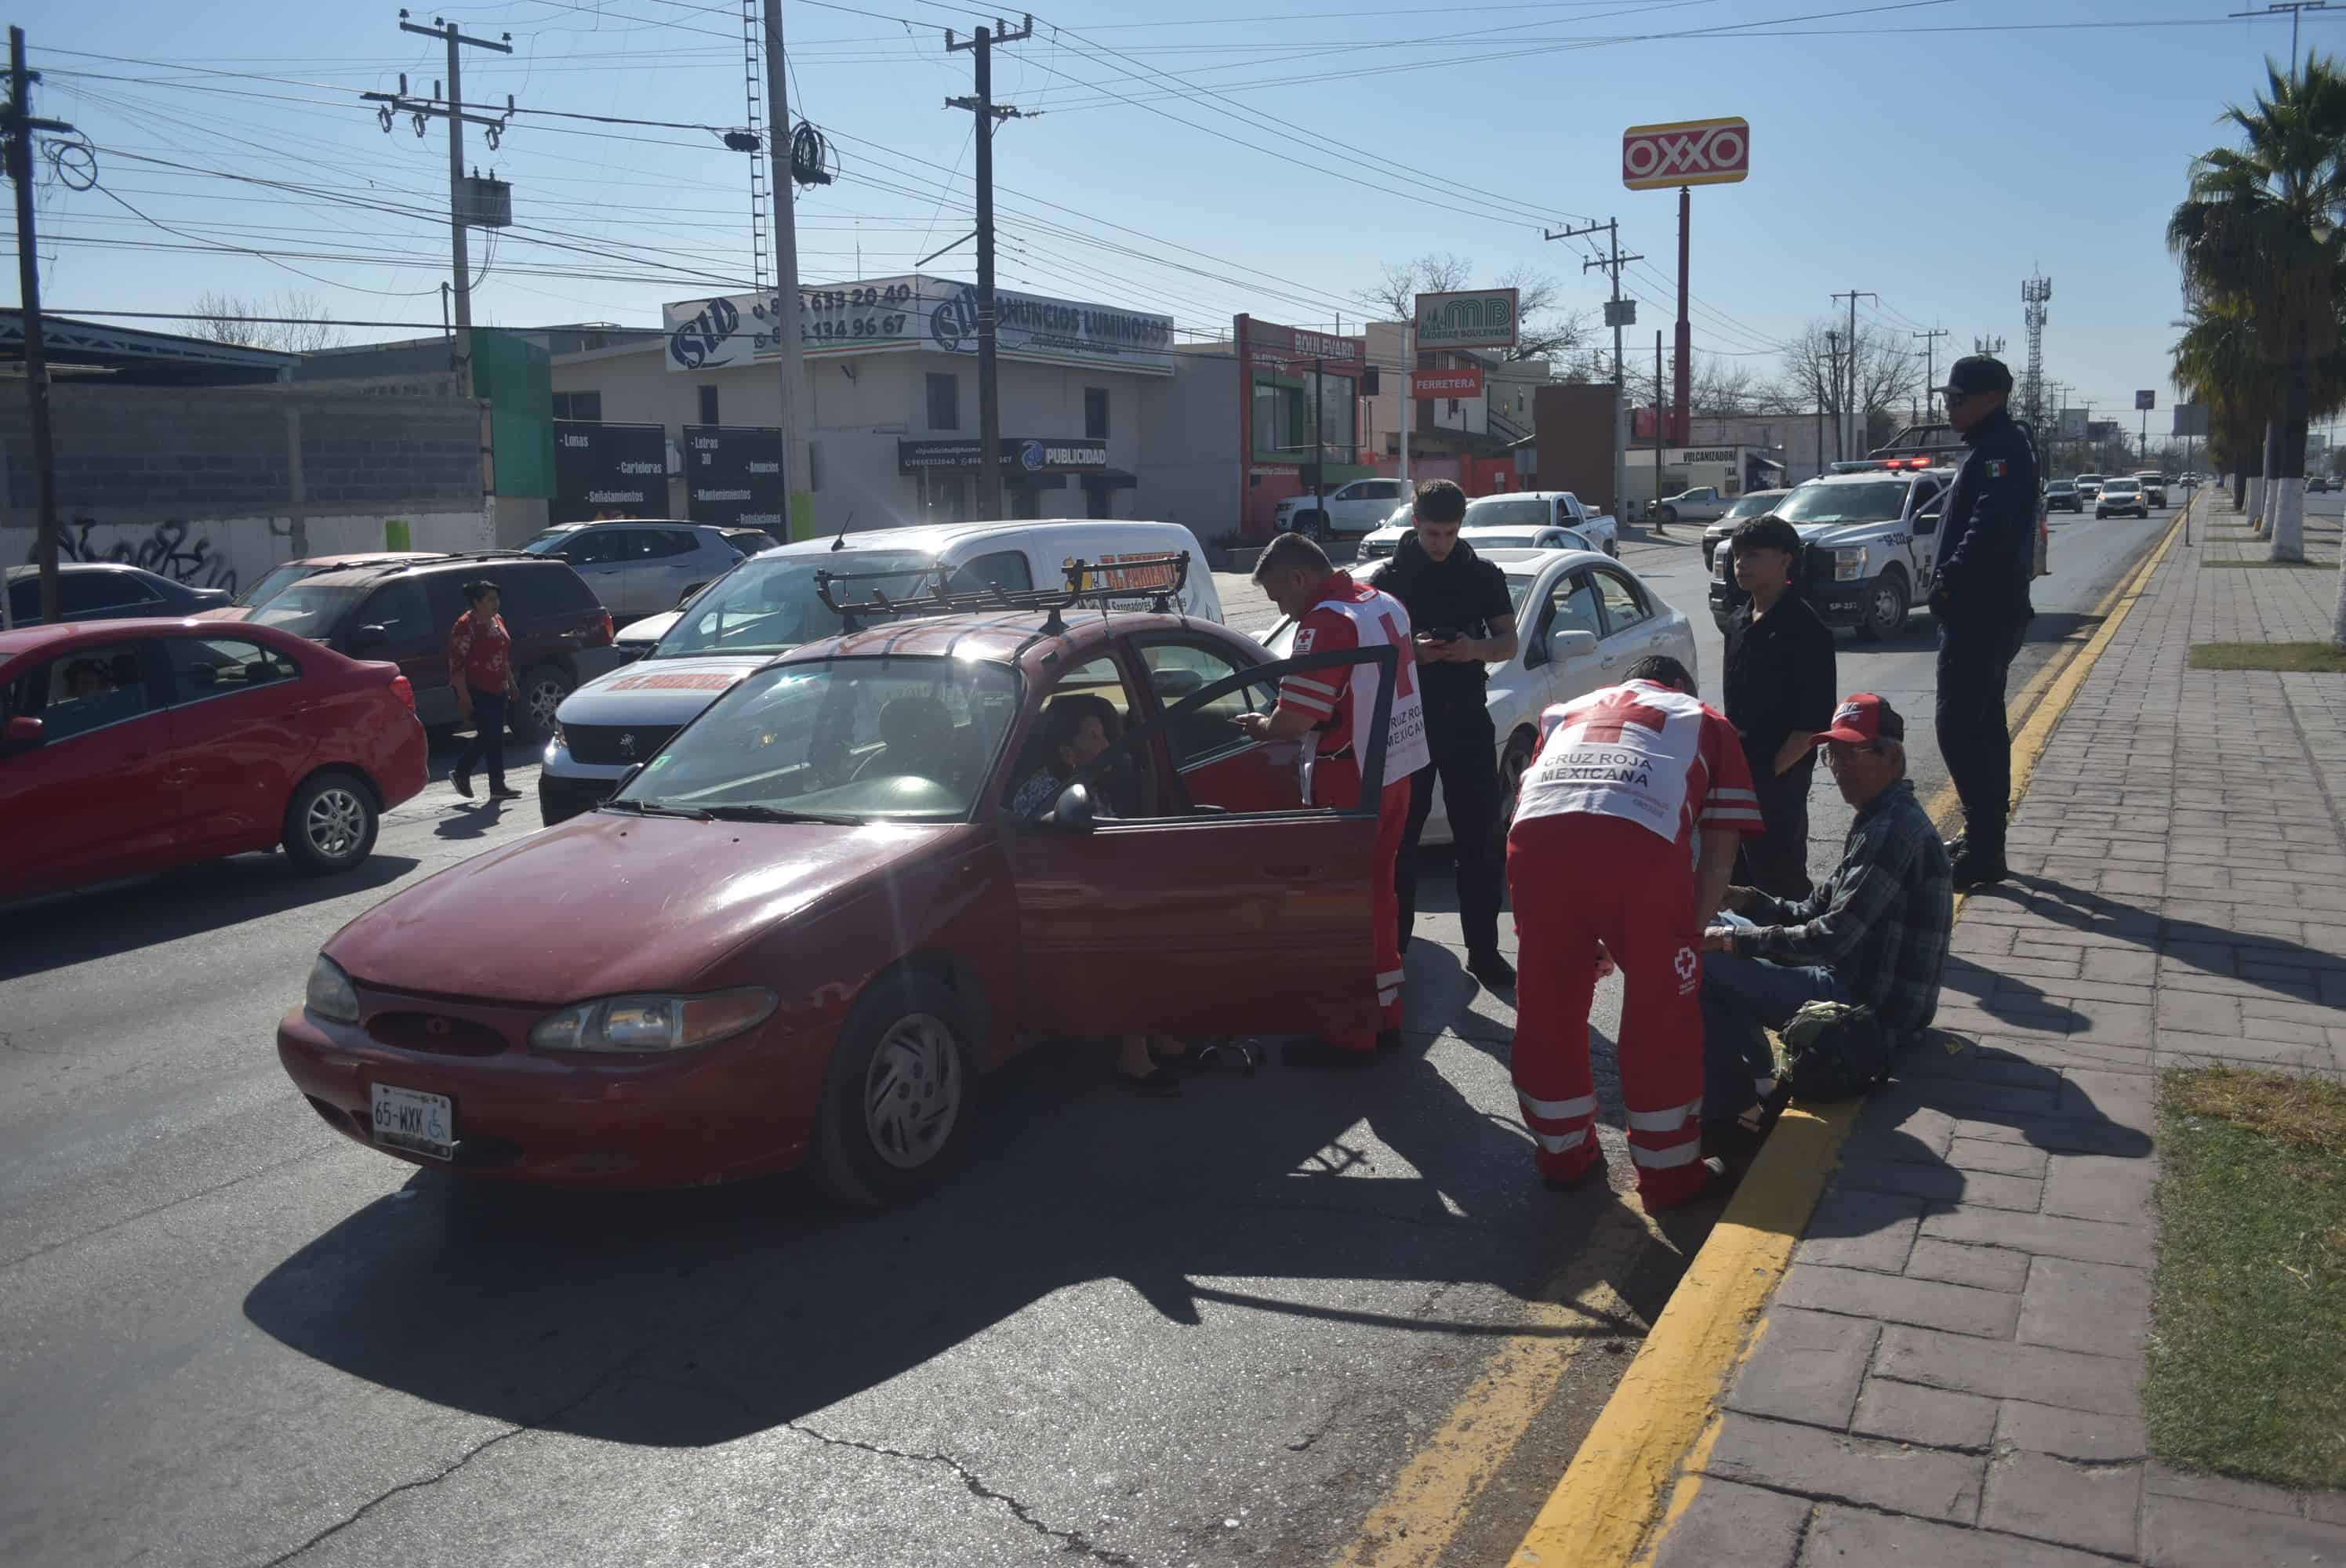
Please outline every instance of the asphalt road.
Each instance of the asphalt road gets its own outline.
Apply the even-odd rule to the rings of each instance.
[[[1552,1195],[1536,1184],[1505,1074],[1511,1010],[1463,975],[1446,875],[1430,876],[1409,964],[1410,1048],[1355,1072],[1215,1070],[1169,1103],[1138,1101],[1109,1085],[1104,1048],[1039,1052],[988,1085],[956,1183],[927,1204],[878,1218],[830,1211],[795,1177],[683,1195],[576,1198],[481,1186],[395,1163],[332,1135],[282,1078],[271,1033],[328,933],[398,887],[535,827],[536,810],[467,807],[440,783],[389,818],[375,859],[353,880],[312,883],[256,856],[0,915],[0,1562],[14,1563],[892,1564],[1490,1562],[1503,1559],[1572,1452],[1718,1207],[1654,1227],[1606,1189]],[[2039,643],[2090,606],[2158,531],[2154,523],[2057,523]],[[1927,634],[1885,650],[1844,645],[1841,679],[1928,714]],[[1698,550],[1630,532],[1626,557],[1695,617],[1714,680],[1718,643],[1701,606]],[[1613,1179],[1627,1180],[1610,1050],[1617,988],[1605,987],[1595,1025]],[[638,919],[617,895],[566,919]],[[1224,579],[1235,623],[1264,608]],[[1927,791],[1937,769],[1922,725],[1916,759]],[[1838,827],[1820,810],[1821,867]]]

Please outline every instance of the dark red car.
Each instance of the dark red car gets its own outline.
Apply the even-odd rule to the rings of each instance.
[[[402,1158],[494,1176],[577,1186],[658,1186],[744,1177],[806,1163],[827,1192],[853,1205],[892,1202],[934,1181],[968,1124],[972,1079],[1037,1038],[1161,1032],[1193,1037],[1374,1029],[1370,878],[1375,816],[1304,807],[1291,747],[1251,742],[1231,718],[1267,708],[1285,670],[1392,661],[1384,648],[1271,662],[1259,644],[1223,626],[1158,614],[1052,617],[1025,608],[886,624],[802,647],[743,679],[656,752],[602,807],[411,886],[343,928],[321,950],[302,1005],[280,1023],[280,1056],[300,1089],[338,1131]],[[1049,699],[1077,691],[1105,697],[1126,719],[1124,738],[1022,817],[1010,802],[1046,764],[1038,721]],[[1383,767],[1381,740],[1364,761],[1372,779]]]
[[[0,633],[0,900],[15,899],[282,844],[295,866],[317,874],[348,870],[366,859],[375,841],[381,812],[415,795],[427,780],[427,743],[406,682],[394,665],[355,661],[291,634],[248,625],[191,619],[74,623]]]

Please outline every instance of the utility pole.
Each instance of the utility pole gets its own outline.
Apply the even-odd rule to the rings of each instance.
[[[1860,455],[1862,448],[1863,412],[1855,407],[1859,394],[1860,358],[1855,320],[1855,308],[1859,298],[1868,298],[1879,302],[1879,294],[1852,290],[1844,294],[1849,300],[1849,332],[1846,340],[1848,350],[1845,362],[1849,396],[1844,407],[1845,416],[1850,423],[1849,456]],[[1830,297],[1837,301],[1845,296],[1836,292]]]
[[[59,538],[52,425],[40,297],[33,178],[33,135],[36,131],[73,132],[68,123],[30,117],[30,88],[40,75],[26,68],[25,30],[10,26],[10,96],[0,111],[0,136],[5,136],[5,169],[15,188],[19,270],[28,402],[36,479],[36,553],[42,622],[53,626],[62,619],[58,565]],[[13,596],[0,569],[0,628],[13,626]]]
[[[1926,418],[1932,412],[1932,402],[1937,393],[1935,380],[1935,340],[1950,336],[1949,331],[1943,329],[1933,329],[1929,331],[1914,331],[1910,336],[1925,341],[1926,375],[1923,392],[1923,412]]]
[[[1645,259],[1637,254],[1624,256],[1618,246],[1617,218],[1600,224],[1592,222],[1581,228],[1544,233],[1544,239],[1552,240],[1577,238],[1603,230],[1606,235],[1610,255],[1584,259],[1584,271],[1598,268],[1607,271],[1613,290],[1606,310],[1606,321],[1613,331],[1615,346],[1614,456],[1612,484],[1617,512],[1625,504],[1627,446],[1627,420],[1623,329],[1636,323],[1636,300],[1623,300],[1620,289],[1621,270],[1627,264]]]
[[[813,527],[810,449],[800,405],[805,388],[802,311],[795,240],[795,192],[785,51],[780,0],[763,0],[764,62],[770,112],[768,128],[775,229],[776,321],[781,350],[779,419],[782,436],[785,487],[784,535],[795,541]],[[998,469],[989,461],[980,472],[994,474],[998,488]]]
[[[444,106],[436,82],[433,100],[420,101],[409,97],[403,74],[398,94],[364,93],[362,98],[378,103],[378,119],[387,135],[397,114],[409,114],[420,137],[426,118],[443,118],[447,123],[450,189],[450,220],[454,324],[458,340],[456,360],[460,396],[472,396],[471,282],[467,229],[483,216],[468,195],[464,162],[463,126],[467,123],[485,127],[490,149],[498,147],[503,131],[515,110],[510,94],[504,117],[494,118],[464,112],[461,78],[462,47],[469,46],[511,55],[510,33],[495,42],[462,34],[457,24],[435,16],[430,27],[413,23],[406,9],[400,10],[400,28],[405,32],[445,40],[448,76]]]
[[[974,56],[974,97],[947,99],[947,107],[970,110],[974,116],[978,291],[977,320],[980,419],[980,468],[978,507],[981,516],[990,520],[1003,517],[996,348],[997,318],[994,290],[995,241],[993,195],[992,131],[996,121],[1019,117],[1018,109],[992,102],[991,54],[994,45],[1019,42],[1033,36],[1033,18],[1027,15],[1019,32],[1009,32],[998,21],[993,30],[979,26],[968,42],[956,42],[952,31],[946,33],[947,52],[972,51]],[[770,13],[779,9],[779,0],[767,0]]]
[[[1841,404],[1843,387],[1840,332],[1827,330],[1829,370],[1835,410],[1835,458],[1840,459],[1845,457],[1844,438],[1846,428],[1846,409]],[[1820,463],[1821,470],[1821,443],[1820,438]],[[1823,400],[1820,399],[1821,410]]]
[[[2236,18],[2259,18],[2286,12],[2291,15],[2291,41],[2290,76],[2296,78],[2298,65],[2299,28],[2302,11],[2330,9],[2327,0],[2279,0],[2279,3],[2270,4],[2261,10],[2229,14]]]
[[[1653,504],[1656,533],[1663,531],[1666,526],[1659,516],[1663,485],[1664,412],[1663,398],[1663,334],[1658,330],[1656,335],[1655,356],[1655,382],[1656,404]]]

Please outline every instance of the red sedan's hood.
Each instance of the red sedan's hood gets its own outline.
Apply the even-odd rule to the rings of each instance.
[[[408,889],[352,921],[327,942],[325,952],[362,984],[405,992],[549,1006],[622,992],[697,990],[710,966],[762,930],[864,880],[876,879],[954,830],[953,825],[835,825],[706,822],[594,812],[474,858]]]

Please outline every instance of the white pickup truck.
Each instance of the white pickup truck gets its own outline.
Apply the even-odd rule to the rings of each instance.
[[[1303,532],[1323,545],[1337,537],[1362,537],[1382,526],[1398,504],[1408,498],[1406,489],[1397,478],[1370,477],[1354,480],[1327,492],[1321,499],[1309,493],[1280,501],[1275,523],[1280,533]]]
[[[1655,504],[1651,514],[1659,524],[1668,524],[1682,521],[1708,523],[1720,520],[1734,502],[1734,497],[1724,495],[1716,486],[1701,486],[1689,489],[1676,495],[1663,498]]]
[[[1798,485],[1772,507],[1774,514],[1791,524],[1804,545],[1800,575],[1809,602],[1829,626],[1853,627],[1870,641],[1895,637],[1905,630],[1912,606],[1926,601],[1935,580],[1940,522],[1953,468],[1935,466],[1933,457],[1886,460],[1876,472],[1826,475]],[[1732,578],[1729,550],[1714,553],[1709,596],[1715,620],[1721,627],[1746,596]]]

